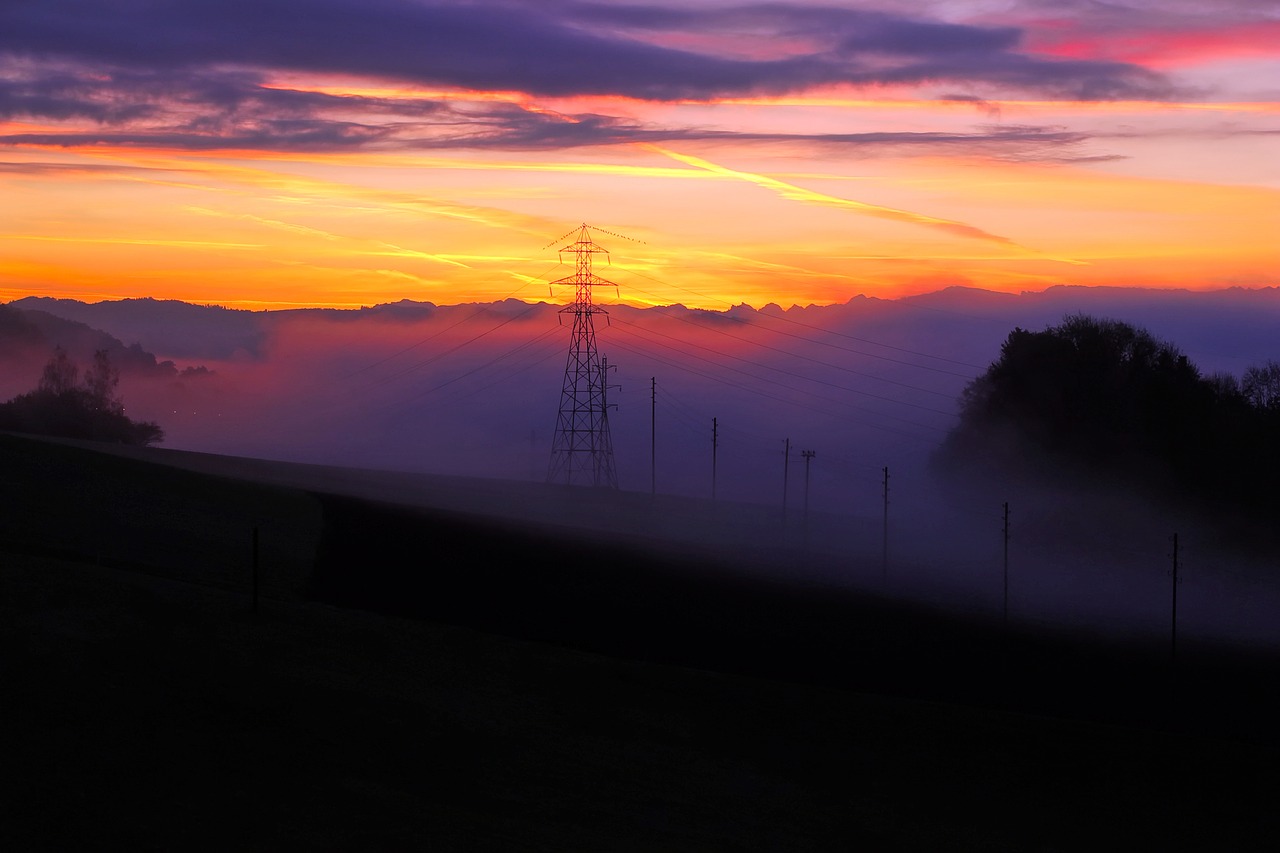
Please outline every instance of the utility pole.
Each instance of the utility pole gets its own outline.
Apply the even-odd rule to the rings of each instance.
[[[602,379],[601,396],[601,404],[606,414],[610,408],[616,408],[616,404],[609,404],[607,401],[607,395],[610,389],[620,389],[621,385],[610,385],[608,380],[610,371],[617,369],[616,365],[610,365],[608,361],[607,357],[601,357],[601,375]]]
[[[259,527],[255,525],[252,529],[251,545],[252,553],[252,611],[257,614],[259,607],[260,571],[259,546]]]
[[[1171,574],[1172,580],[1171,613],[1171,664],[1176,666],[1177,638],[1177,590],[1179,581],[1178,574],[1178,534],[1174,532],[1173,537],[1172,568]]]
[[[1009,564],[1008,560],[1009,538],[1009,504],[1006,500],[1003,505],[1003,584],[1004,588],[1003,599],[1003,619],[1006,626],[1008,622],[1008,572]]]
[[[718,427],[717,418],[713,416],[712,423],[712,443],[713,447],[712,464],[712,486],[711,495],[713,503],[716,499],[717,493],[717,463],[718,441]]]
[[[530,479],[536,481],[537,475],[537,461],[536,438],[536,430],[531,428],[529,433],[530,451]]]
[[[889,470],[886,465],[883,469],[883,523],[882,546],[882,584],[887,584],[888,560],[888,520],[889,498]]]
[[[809,494],[810,472],[810,462],[815,455],[815,451],[811,450],[802,450],[801,454],[805,461],[805,481],[804,514],[807,521],[809,509]]]
[[[608,313],[592,303],[592,288],[603,285],[617,286],[591,272],[593,257],[598,254],[608,257],[608,252],[593,241],[588,225],[584,224],[560,240],[576,235],[573,241],[559,250],[560,254],[571,253],[576,257],[576,273],[551,283],[573,287],[575,300],[559,312],[562,318],[566,315],[572,316],[572,331],[563,381],[561,399],[547,477],[547,482],[613,488],[618,486],[606,404],[607,376],[597,348],[594,324],[595,315]]]
[[[803,545],[806,557],[807,559],[809,548],[810,525],[809,520],[809,495],[810,473],[810,463],[816,452],[812,450],[803,450],[801,453],[805,463],[804,497],[803,530]]]
[[[656,377],[651,377],[651,495],[656,495]]]
[[[788,483],[790,442],[787,437],[784,447],[784,471],[782,501],[782,516],[784,525],[786,520]]]

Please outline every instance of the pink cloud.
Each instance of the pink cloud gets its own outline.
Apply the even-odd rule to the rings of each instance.
[[[1078,60],[1115,61],[1160,68],[1173,68],[1221,60],[1276,55],[1276,45],[1280,43],[1280,21],[1236,23],[1210,28],[1185,29],[1179,28],[1121,29],[1089,30],[1072,21],[1045,21],[1028,31],[1029,47],[1039,53]]]

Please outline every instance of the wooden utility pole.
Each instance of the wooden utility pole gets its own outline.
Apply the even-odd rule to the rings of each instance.
[[[651,377],[651,495],[656,495],[656,377]]]
[[[718,427],[717,418],[713,417],[712,422],[712,443],[713,447],[712,466],[712,486],[711,495],[713,503],[716,499],[717,493],[717,463],[718,441]]]
[[[888,559],[888,519],[889,497],[889,470],[886,465],[883,469],[883,524],[882,547],[882,583],[887,583]]]
[[[784,471],[782,501],[782,516],[784,524],[786,520],[788,483],[789,465],[790,441],[788,437],[784,443]]]
[[[1003,505],[1003,619],[1006,626],[1008,621],[1008,574],[1009,562],[1008,558],[1009,548],[1009,504],[1006,500]]]
[[[252,611],[257,614],[259,607],[260,572],[259,569],[260,562],[259,557],[259,526],[252,527],[251,548],[252,572]]]
[[[800,452],[805,461],[805,481],[804,504],[804,512],[807,521],[809,509],[809,494],[810,472],[810,462],[817,453],[812,450],[804,450]]]
[[[1177,639],[1177,592],[1179,580],[1178,575],[1178,561],[1179,557],[1178,534],[1173,533],[1172,567],[1171,573],[1172,581],[1171,612],[1171,664],[1176,665]]]
[[[536,444],[536,430],[531,428],[529,433],[530,447],[530,480],[536,480],[538,475],[537,468],[538,468],[537,457],[538,454]]]

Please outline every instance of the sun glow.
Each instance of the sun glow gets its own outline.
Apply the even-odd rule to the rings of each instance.
[[[1015,2],[1002,12],[955,9],[943,17],[811,6],[794,19],[773,7],[661,17],[648,26],[621,14],[611,28],[554,30],[565,39],[583,38],[617,62],[650,55],[710,71],[671,73],[659,62],[615,79],[596,65],[580,85],[530,65],[527,86],[477,54],[475,75],[406,60],[403,72],[316,59],[297,68],[267,60],[193,63],[190,71],[127,72],[108,63],[0,54],[0,78],[17,88],[0,120],[0,292],[89,298],[151,296],[238,306],[357,306],[411,299],[447,304],[496,299],[557,300],[545,283],[564,272],[546,242],[585,221],[634,238],[608,243],[622,302],[702,307],[843,302],[858,294],[894,296],[951,283],[1012,291],[1069,283],[1199,288],[1280,283],[1280,159],[1274,156],[1280,104],[1231,63],[1272,68],[1275,21],[1214,15],[1193,26],[1184,14],[1116,23],[1119,9],[1067,21]],[[810,20],[838,28],[846,15],[862,23],[852,39],[883,38],[881,46],[851,48]],[[932,75],[915,74],[916,38],[943,38]],[[988,46],[951,66],[950,40]],[[845,50],[849,62],[804,78]],[[723,13],[733,25],[699,28]]]

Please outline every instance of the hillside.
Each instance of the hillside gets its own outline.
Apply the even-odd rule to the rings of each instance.
[[[175,464],[162,450],[106,454],[90,446],[0,436],[8,511],[0,528],[3,680],[6,686],[4,836],[5,848],[361,849],[664,850],[743,849],[1082,850],[1108,846],[1264,850],[1275,833],[1277,667],[1268,657],[1205,652],[1182,663],[1173,681],[1158,650],[1083,637],[1011,632],[944,612],[751,577],[728,581],[716,547],[692,556],[665,535],[604,535],[593,525],[531,523],[460,505],[460,482],[419,481],[416,505],[379,501],[343,486],[342,472],[328,470],[326,490],[226,476],[255,463],[228,459],[222,475]],[[253,611],[252,529],[259,529],[260,600]]]

